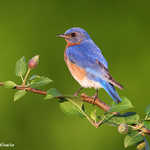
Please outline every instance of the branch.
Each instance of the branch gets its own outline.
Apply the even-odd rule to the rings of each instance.
[[[110,106],[109,106],[98,98],[97,97],[94,101],[93,98],[86,95],[87,94],[82,93],[81,95],[81,99],[86,102],[90,103],[94,105],[96,105],[100,108],[106,112],[108,112],[110,110]]]
[[[90,97],[88,96],[84,93],[82,93],[80,97],[83,101],[91,104],[95,105],[101,109],[105,112],[108,112],[110,110],[110,106],[108,105],[98,98],[94,99],[96,100],[94,101],[93,97]],[[29,87],[17,85],[18,86],[16,86],[12,89],[21,90],[25,90],[29,92],[35,93],[41,95],[47,95],[47,92],[42,90],[37,89]],[[90,121],[92,125],[96,127],[96,128],[100,126],[103,122],[104,121],[99,121],[98,123],[94,122],[92,122]],[[150,130],[147,129],[143,127],[144,128],[142,128],[138,131],[143,131],[143,133],[148,134],[150,135]],[[59,96],[55,98],[61,99],[62,98],[66,98],[62,96]],[[113,112],[114,115],[118,115],[120,113],[116,112]],[[4,86],[4,83],[2,82],[0,82],[0,86]]]
[[[81,99],[84,101],[97,106],[106,112],[108,112],[110,108],[110,106],[109,106],[98,98],[94,101],[92,97],[87,96],[86,94],[82,93],[81,95]],[[12,89],[20,90],[24,90],[34,93],[42,95],[46,95],[47,93],[47,92],[42,90],[36,89],[29,87],[21,86],[17,85],[19,86],[14,86],[16,87]],[[4,83],[2,82],[0,82],[0,86],[4,86]],[[59,97],[56,98],[62,98],[63,96]]]
[[[36,89],[29,87],[20,86],[16,86],[14,89],[20,90],[24,90],[34,93],[42,95],[46,95],[48,93],[45,91]]]

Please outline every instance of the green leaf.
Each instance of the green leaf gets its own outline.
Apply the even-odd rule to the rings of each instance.
[[[138,123],[140,118],[138,114],[134,113],[129,114],[131,115],[125,115],[128,113],[122,115],[116,116],[114,116],[108,120],[108,124],[109,123],[118,125],[122,123],[129,124],[134,124]]]
[[[79,97],[75,96],[67,96],[66,99],[74,105],[78,107],[78,108],[82,110],[83,102]]]
[[[126,135],[125,139],[124,140],[124,145],[126,149],[128,147],[134,145],[142,141],[144,141],[144,137],[141,135],[140,135],[138,131],[132,131],[130,134]]]
[[[50,99],[61,96],[63,95],[57,90],[58,89],[52,88],[48,90],[47,93],[47,94],[44,99],[48,100],[46,99]]]
[[[145,148],[146,144],[145,142],[142,142],[137,145],[137,150],[145,150],[146,146]]]
[[[145,120],[146,120],[150,121],[150,113],[149,113],[145,116]]]
[[[34,80],[32,79],[40,78],[40,76],[38,75],[32,75],[29,80]]]
[[[144,127],[149,130],[150,130],[150,121],[149,120],[145,120],[144,123]]]
[[[70,102],[69,101],[65,101],[65,102],[60,103],[60,107],[62,111],[66,114],[73,115],[80,115],[81,114],[79,109],[74,105]]]
[[[123,99],[122,97],[122,102],[118,103],[120,104],[113,103],[113,104],[110,110],[108,111],[111,112],[120,112],[128,109],[133,108],[133,106],[131,102],[125,97]]]
[[[69,98],[71,97],[68,98],[67,96],[66,100],[68,101],[65,101],[61,103],[60,102],[60,107],[62,111],[66,114],[73,115],[79,115],[80,117],[84,117],[85,113],[84,115],[84,107],[83,103],[79,98],[75,97]]]
[[[33,78],[33,76],[31,82],[30,81],[30,86],[31,88],[35,88],[49,84],[49,83],[53,81],[47,77],[41,76],[37,76]]]
[[[25,61],[25,57],[23,55],[23,57],[19,59],[16,63],[16,67],[15,72],[16,72],[16,76],[23,77],[25,74],[27,69],[27,65]]]
[[[19,90],[21,91],[17,91],[14,96],[14,101],[17,101],[18,100],[27,94],[28,93],[24,90]]]
[[[7,88],[14,88],[16,85],[17,84],[12,81],[5,81],[4,83],[4,87]]]

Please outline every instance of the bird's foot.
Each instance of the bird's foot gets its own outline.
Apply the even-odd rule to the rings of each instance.
[[[92,98],[93,98],[93,105],[98,97],[98,90],[97,88],[96,92]]]
[[[93,101],[92,103],[94,104],[96,100],[98,97],[99,96],[95,94],[93,97],[92,95]]]

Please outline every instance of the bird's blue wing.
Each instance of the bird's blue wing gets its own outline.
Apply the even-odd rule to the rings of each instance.
[[[82,44],[81,45],[82,48],[81,48],[84,53],[89,59],[93,59],[93,61],[97,60],[103,64],[106,68],[108,68],[108,64],[101,51],[97,46],[92,40],[89,40],[87,41]]]
[[[94,61],[96,60],[100,61],[106,68],[108,68],[108,64],[101,51],[92,40],[87,40],[89,41],[86,41],[80,44],[81,45],[76,45],[72,47],[72,46],[67,48],[67,49],[66,53],[70,60],[72,60],[76,61],[77,64],[79,64],[79,66],[82,66],[82,63],[84,67],[85,65],[86,63],[90,61],[92,63],[96,62]],[[85,64],[84,63],[85,61]]]

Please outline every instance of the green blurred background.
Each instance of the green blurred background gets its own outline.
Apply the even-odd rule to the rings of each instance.
[[[128,97],[136,107],[133,109],[143,115],[145,107],[149,104],[149,88],[150,44],[150,32],[149,28],[150,24],[150,8],[149,10],[150,1],[142,1],[134,0],[130,1],[110,0],[82,0],[76,0],[72,1],[68,0],[12,0],[8,0],[0,2],[0,66],[1,70],[0,77],[0,81],[12,80],[17,81],[14,72],[14,67],[16,62],[20,57],[24,56],[29,59],[36,54],[40,54],[40,63],[37,69],[32,72],[42,75],[47,76],[54,80],[51,87],[55,87],[63,93],[72,94],[79,86],[71,76],[64,62],[63,56],[65,45],[65,41],[61,39],[56,38],[56,34],[61,33],[71,27],[81,27],[87,30],[93,39],[102,50],[109,64],[110,71],[116,80],[120,81],[125,87],[124,91],[119,91],[120,95],[124,95]],[[55,150],[92,150],[103,150],[107,149],[112,150],[123,150],[123,136],[118,133],[116,128],[106,126],[96,129],[90,125],[87,121],[73,116],[67,117],[62,113],[56,100],[44,101],[42,96],[30,94],[14,104],[13,99],[13,95],[14,91],[1,88],[0,91],[0,142],[9,143],[13,143],[17,146],[12,149],[23,150],[46,150],[50,149]],[[103,90],[99,93],[105,102],[110,103],[111,99]],[[89,95],[93,94],[94,90],[85,90]]]

